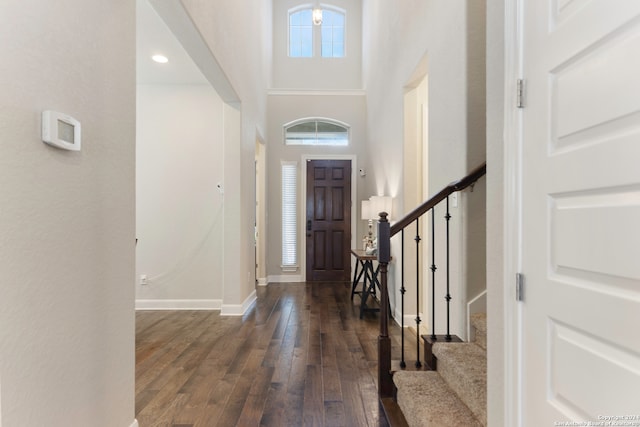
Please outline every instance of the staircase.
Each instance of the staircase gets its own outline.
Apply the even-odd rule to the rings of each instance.
[[[437,362],[437,371],[398,371],[393,374],[393,381],[397,391],[397,403],[410,427],[487,426],[486,353],[486,313],[478,313],[471,316],[471,324],[475,332],[475,339],[469,343],[439,342],[434,344],[432,350]]]
[[[484,163],[463,178],[449,185],[392,225],[388,221],[386,212],[380,212],[378,224],[378,257],[380,276],[380,307],[389,307],[388,278],[388,266],[391,259],[391,236],[400,235],[400,319],[402,334],[399,364],[391,361],[391,341],[389,335],[389,310],[380,310],[380,334],[378,340],[378,395],[392,425],[426,426],[487,426],[486,363],[486,314],[473,314],[470,320],[472,342],[462,343],[457,336],[451,334],[450,321],[450,303],[452,299],[450,281],[450,195],[473,186],[487,171]],[[430,370],[423,370],[419,355],[414,364],[418,371],[408,369],[405,357],[405,336],[404,332],[405,304],[405,229],[415,223],[416,266],[415,283],[415,299],[420,302],[420,258],[421,242],[430,240],[431,246],[421,248],[431,255],[429,288],[422,291],[431,293],[431,306],[428,310],[431,315],[430,327],[432,335],[424,336],[424,360]],[[444,304],[437,309],[445,315],[445,327],[435,324],[437,294],[444,295]],[[420,235],[420,219],[426,215],[431,221],[429,238],[423,239]],[[436,214],[435,207],[439,205],[445,208],[444,225],[435,225]],[[435,245],[436,226],[445,236],[443,247]],[[416,330],[415,338],[420,337],[420,325],[422,320],[418,314],[415,320]],[[444,254],[444,265],[436,265],[436,252]],[[442,335],[436,335],[442,328],[447,332]],[[392,371],[392,365],[400,367],[396,372]],[[395,417],[400,410],[404,416]],[[420,346],[419,338],[416,343]]]

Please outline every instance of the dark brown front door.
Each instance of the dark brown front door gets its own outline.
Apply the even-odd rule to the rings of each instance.
[[[307,165],[306,252],[306,281],[348,281],[350,277],[351,205],[351,160],[308,160]]]

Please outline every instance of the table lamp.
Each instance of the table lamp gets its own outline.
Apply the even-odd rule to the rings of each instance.
[[[371,209],[371,204],[370,200],[363,200],[361,203],[361,219],[368,221],[368,237],[371,241],[373,238],[372,225],[372,221],[373,217]]]
[[[387,212],[387,219],[390,220],[392,215],[392,197],[388,196],[371,196],[370,199],[370,207],[371,213],[375,219],[379,218],[379,214],[382,212]]]

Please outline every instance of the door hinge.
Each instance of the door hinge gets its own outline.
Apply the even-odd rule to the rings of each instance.
[[[516,301],[524,301],[524,275],[521,273],[516,273]]]
[[[518,79],[517,81],[517,85],[516,104],[517,108],[524,108],[524,107],[525,99],[524,101],[525,93],[525,83],[523,79]]]

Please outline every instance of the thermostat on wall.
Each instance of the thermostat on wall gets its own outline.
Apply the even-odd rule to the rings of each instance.
[[[42,141],[57,148],[74,151],[80,151],[81,147],[81,125],[79,121],[68,115],[55,111],[47,110],[42,113]]]

